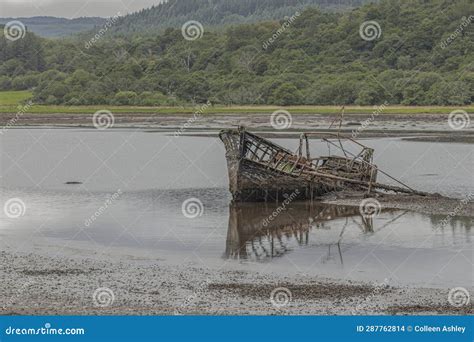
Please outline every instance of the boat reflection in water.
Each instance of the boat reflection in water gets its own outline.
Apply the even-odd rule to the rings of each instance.
[[[324,205],[319,203],[301,202],[295,202],[284,208],[276,204],[254,203],[232,203],[230,206],[229,223],[226,244],[225,257],[233,259],[245,259],[257,261],[267,261],[273,258],[282,256],[296,247],[313,246],[327,246],[327,255],[322,259],[323,263],[331,259],[337,259],[342,265],[343,259],[341,245],[345,234],[352,230],[351,235],[370,234],[374,233],[373,218],[362,216],[358,207],[331,205]],[[391,221],[383,225],[380,229],[406,213],[402,212]]]

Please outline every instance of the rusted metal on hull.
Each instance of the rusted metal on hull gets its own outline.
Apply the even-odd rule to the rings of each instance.
[[[229,179],[229,188],[235,202],[283,201],[290,196],[292,200],[311,200],[328,192],[348,189],[374,191],[375,189],[422,194],[424,193],[414,191],[392,177],[387,175],[404,186],[402,187],[380,184],[376,182],[378,167],[372,163],[373,150],[349,138],[345,138],[360,146],[361,151],[355,155],[346,151],[342,145],[340,134],[335,135],[345,156],[327,156],[312,158],[310,153],[308,140],[312,133],[301,134],[299,147],[296,154],[268,140],[247,131],[243,128],[220,131],[219,137],[225,145]],[[327,139],[323,139],[330,143],[335,144]],[[333,136],[332,132],[325,135]]]

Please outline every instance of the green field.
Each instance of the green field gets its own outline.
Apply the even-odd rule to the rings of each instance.
[[[28,109],[27,113],[46,114],[92,114],[99,110],[108,110],[113,113],[136,114],[144,113],[165,114],[192,114],[198,109],[191,106],[185,107],[149,107],[127,106],[66,106],[34,105]],[[247,114],[270,113],[283,108],[293,114],[339,114],[341,111],[341,106],[290,106],[286,107],[272,106],[229,106],[215,105],[204,110],[203,115],[210,114]],[[386,114],[447,114],[454,110],[459,109],[465,110],[466,112],[474,114],[474,105],[461,107],[425,106],[398,106],[396,105],[387,107],[380,112],[381,115]],[[31,93],[27,91],[9,91],[5,92],[0,92],[0,113],[9,113],[14,114],[19,111],[19,106],[31,97]],[[345,114],[369,114],[375,111],[377,107],[371,106],[346,106]]]
[[[27,91],[0,91],[0,108],[16,107],[18,105],[23,102],[27,100],[32,96],[31,92]]]

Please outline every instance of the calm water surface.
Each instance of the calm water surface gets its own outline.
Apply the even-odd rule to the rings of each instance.
[[[182,136],[178,138],[164,134],[127,130],[108,130],[11,129],[1,139],[1,190],[2,203],[13,197],[22,199],[26,206],[25,215],[17,219],[8,218],[2,210],[0,214],[0,237],[16,237],[32,240],[36,238],[86,242],[99,247],[126,247],[152,251],[163,258],[222,266],[238,264],[247,269],[285,273],[298,273],[343,278],[379,281],[389,278],[392,283],[434,286],[469,286],[472,282],[473,219],[456,216],[447,227],[436,229],[444,215],[423,215],[409,211],[385,210],[372,220],[362,217],[357,208],[301,203],[293,203],[274,219],[268,220],[278,207],[273,204],[231,205],[227,185],[227,173],[223,148],[216,138]],[[435,143],[405,142],[398,139],[365,140],[368,145],[376,148],[376,162],[380,167],[420,190],[433,191],[460,198],[474,191],[472,145]],[[197,198],[202,204],[197,218],[183,216],[182,203],[191,198]],[[326,143],[315,142],[312,147],[316,154],[328,154]],[[275,141],[293,150],[297,144],[294,140],[281,139]],[[65,185],[73,180],[84,184]]]

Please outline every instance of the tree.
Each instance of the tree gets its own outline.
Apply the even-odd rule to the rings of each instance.
[[[114,100],[114,104],[121,105],[134,105],[136,101],[137,97],[136,93],[132,91],[120,91],[115,95]]]
[[[292,84],[287,83],[283,83],[274,91],[273,96],[273,103],[284,106],[293,105],[299,104],[301,102],[302,98],[301,94],[297,88]]]
[[[299,6],[310,4],[328,5],[326,0],[174,0],[120,19],[94,47],[85,50],[83,36],[57,40],[41,39],[30,33],[13,43],[0,34],[0,88],[5,90],[32,89],[37,103],[48,102],[62,104],[109,104],[122,103],[154,105],[158,103],[202,103],[210,99],[227,104],[300,104],[339,105],[346,104],[375,105],[387,102],[391,104],[472,104],[474,93],[473,69],[472,65],[474,42],[470,33],[472,25],[459,34],[444,49],[441,43],[451,37],[446,32],[455,32],[464,14],[474,12],[474,2],[466,0],[452,1],[438,0],[417,2],[401,0],[396,3],[383,0],[348,11],[325,12],[312,8],[302,10]],[[186,19],[204,21],[204,35],[195,41],[186,40],[180,30]],[[384,32],[372,41],[365,41],[359,33],[360,22],[376,19]],[[226,18],[246,21],[230,26],[222,25]],[[281,17],[295,14],[296,10],[301,10],[301,15],[291,22]],[[145,33],[143,28],[159,26],[164,29]],[[337,3],[343,6],[354,1],[342,0]]]
[[[432,86],[427,94],[427,96],[429,103],[439,105],[464,105],[470,103],[472,94],[470,91],[469,85],[467,83],[460,81],[449,82],[437,83]]]

